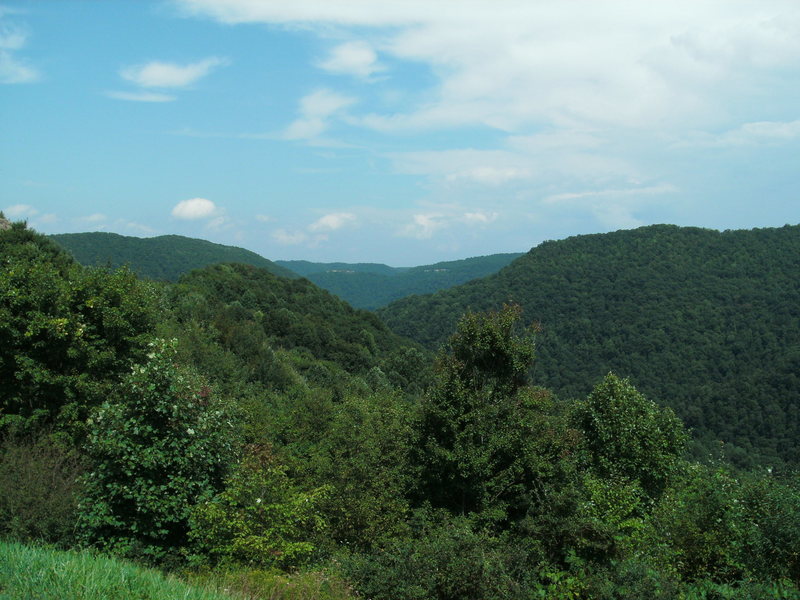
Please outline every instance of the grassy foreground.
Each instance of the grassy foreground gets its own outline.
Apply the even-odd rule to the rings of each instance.
[[[189,583],[156,570],[138,566],[133,563],[89,552],[60,551],[13,542],[0,542],[0,600],[263,600],[352,600],[351,590],[345,582],[324,572],[308,572],[289,575],[257,570],[224,571],[212,571],[201,573],[186,573]]]
[[[52,550],[16,543],[0,542],[0,600],[32,599],[73,600],[231,600],[231,596],[219,592],[190,585],[154,570],[137,566],[131,563],[86,552],[81,553]]]

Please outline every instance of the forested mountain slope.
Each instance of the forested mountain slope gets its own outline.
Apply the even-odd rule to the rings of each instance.
[[[523,306],[525,322],[539,325],[534,380],[563,396],[582,397],[589,391],[589,384],[611,370],[631,380],[650,397],[674,408],[708,450],[717,439],[727,441],[726,456],[744,465],[756,460],[767,463],[800,462],[800,226],[725,232],[661,225],[606,234],[578,236],[561,241],[546,241],[495,275],[428,296],[403,298],[378,312],[394,330],[433,348],[443,342],[464,310],[482,311],[513,301]]]
[[[188,320],[213,314],[209,321],[220,332],[225,344],[242,356],[253,350],[253,364],[265,370],[272,361],[270,348],[298,349],[311,354],[316,359],[334,362],[352,373],[365,373],[376,366],[390,372],[386,360],[415,346],[391,331],[374,313],[357,309],[305,279],[286,279],[250,265],[236,264],[218,264],[185,274],[169,292],[177,314]],[[424,353],[416,352],[421,361]]]
[[[409,295],[431,293],[497,272],[522,254],[509,253],[477,257],[407,268],[394,268],[383,264],[363,263],[356,264],[340,263],[313,263],[305,261],[275,261],[280,265],[296,272],[347,301],[355,307],[373,309],[386,305],[392,301]]]
[[[214,263],[233,262],[253,265],[284,277],[297,277],[294,273],[255,253],[241,248],[217,244],[204,240],[174,235],[168,235],[149,238],[140,238],[104,232],[86,232],[88,233],[58,234],[49,236],[61,246],[67,250],[83,265],[108,265],[112,267],[127,265],[139,275],[157,280],[176,281],[182,273]]]

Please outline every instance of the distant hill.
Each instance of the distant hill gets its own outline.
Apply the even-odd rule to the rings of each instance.
[[[753,455],[763,462],[800,464],[800,226],[725,232],[661,225],[625,231],[545,242],[494,275],[430,295],[404,298],[379,311],[379,315],[397,332],[433,348],[445,341],[463,311],[497,308],[507,301],[521,304],[526,322],[540,324],[534,380],[566,397],[584,397],[592,384],[610,371],[632,378],[634,384],[656,401],[672,406],[703,443],[702,450],[712,449],[717,438],[728,443],[727,456],[745,466]]]
[[[374,309],[386,305],[392,301],[413,294],[427,294],[494,273],[523,254],[509,253],[470,258],[415,267],[395,268],[383,264],[365,263],[352,264],[346,263],[314,263],[306,261],[275,261],[280,265],[292,270],[331,292],[358,308]]]
[[[296,278],[296,274],[253,252],[241,248],[216,244],[208,241],[175,235],[168,235],[149,238],[139,238],[104,232],[60,234],[48,236],[72,254],[82,265],[109,265],[113,267],[127,265],[139,275],[156,280],[176,281],[183,273],[215,263],[241,263],[263,268],[278,276]]]

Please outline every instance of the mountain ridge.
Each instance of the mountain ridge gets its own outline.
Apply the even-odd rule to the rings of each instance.
[[[629,378],[650,397],[673,408],[704,442],[702,452],[710,451],[719,439],[725,441],[732,459],[744,459],[751,449],[766,461],[800,463],[800,378],[800,226],[720,232],[708,229],[658,225],[603,234],[594,234],[544,242],[494,275],[430,295],[402,298],[377,312],[393,330],[433,349],[443,343],[461,313],[496,309],[508,302],[522,305],[526,324],[540,328],[534,375],[537,383],[567,397],[582,397],[588,392],[585,382],[597,380],[610,370]]]

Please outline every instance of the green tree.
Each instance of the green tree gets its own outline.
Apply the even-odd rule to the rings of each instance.
[[[127,270],[84,269],[48,239],[17,223],[9,229],[0,231],[0,382],[0,428],[17,432],[28,432],[38,427],[53,424],[60,430],[68,429],[77,440],[83,436],[82,425],[90,407],[99,403],[135,361],[142,359],[156,319],[157,291],[150,285],[140,282]]]
[[[622,477],[638,481],[646,492],[652,496],[659,494],[680,465],[686,447],[687,435],[682,423],[669,408],[661,408],[638,392],[628,380],[609,374],[594,389],[587,399],[575,407],[572,415],[575,426],[582,432],[589,466],[602,477]]]
[[[152,343],[148,362],[134,368],[124,381],[116,397],[102,404],[90,419],[87,452],[92,465],[90,473],[86,476],[84,493],[80,506],[80,528],[85,541],[114,552],[155,562],[176,556],[187,543],[188,521],[193,505],[220,490],[235,449],[235,425],[230,412],[193,373],[174,364],[175,344],[161,340]]]
[[[463,317],[449,343],[448,350],[440,355],[437,362],[435,382],[422,403],[420,455],[424,497],[439,506],[461,513],[486,510],[502,520],[511,511],[525,510],[535,482],[556,469],[560,450],[555,449],[565,440],[542,410],[549,400],[549,393],[525,385],[534,354],[533,339],[529,332],[517,332],[520,308],[506,305],[501,311],[482,314],[469,313]]]

